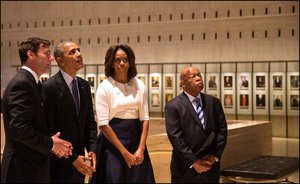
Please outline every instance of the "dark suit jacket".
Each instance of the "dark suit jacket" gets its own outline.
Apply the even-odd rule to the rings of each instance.
[[[212,96],[201,93],[201,97],[203,105],[205,119],[206,129],[202,128],[200,121],[192,104],[185,93],[183,93],[178,96],[165,105],[165,117],[166,131],[173,148],[172,152],[171,167],[171,175],[178,179],[187,178],[183,176],[188,172],[193,172],[193,178],[190,177],[185,181],[180,180],[171,182],[211,182],[210,175],[213,178],[219,177],[220,167],[220,163],[215,163],[209,172],[202,174],[197,174],[194,169],[189,167],[193,164],[200,158],[206,154],[212,154],[221,160],[221,156],[224,150],[227,140],[227,124],[220,100]],[[196,155],[203,145],[212,131],[215,133],[215,137],[211,144],[202,151],[200,155]]]
[[[20,70],[12,79],[9,83],[3,95],[3,112],[5,135],[5,146],[2,160],[1,171],[1,182],[17,182],[15,183],[23,182],[28,183],[37,182],[39,183],[50,182],[50,154],[53,144],[51,137],[49,135],[45,112],[42,101],[42,97],[35,80],[31,73],[21,68]]]
[[[78,173],[71,163],[80,155],[85,155],[85,147],[89,153],[89,151],[96,151],[97,126],[94,115],[91,92],[88,82],[81,78],[77,77],[80,96],[80,111],[79,116],[77,115],[75,103],[72,95],[60,71],[58,73],[51,77],[43,83],[43,96],[50,127],[51,133],[61,132],[61,138],[72,143],[73,149],[73,155],[67,159],[63,158],[59,159],[54,156],[51,162],[51,177],[57,181],[67,182],[72,181],[83,182],[85,176]],[[80,175],[80,181],[71,178],[77,177],[73,175]]]

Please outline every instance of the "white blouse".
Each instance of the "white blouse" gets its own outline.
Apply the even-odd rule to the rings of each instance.
[[[149,120],[149,116],[147,96],[147,92],[144,84],[140,79],[134,78],[126,84],[120,83],[116,81],[111,77],[108,77],[98,86],[95,99],[95,103],[98,122],[98,126],[101,126],[109,124],[109,121],[114,118],[127,119],[135,119],[139,118],[141,121],[145,120]]]

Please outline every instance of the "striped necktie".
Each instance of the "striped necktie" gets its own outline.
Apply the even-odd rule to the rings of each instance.
[[[72,93],[74,100],[77,112],[77,114],[79,114],[79,110],[80,106],[79,101],[79,95],[78,90],[77,83],[76,79],[73,79],[72,82]]]
[[[203,128],[205,128],[204,115],[204,113],[201,105],[200,100],[199,98],[196,98],[192,101],[196,102],[196,109],[197,115],[200,120],[201,124],[202,124]]]

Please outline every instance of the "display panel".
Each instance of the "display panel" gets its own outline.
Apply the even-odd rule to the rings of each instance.
[[[160,105],[160,94],[158,93],[152,93],[151,96],[151,107],[159,107]]]
[[[239,74],[238,79],[239,79],[238,83],[239,81],[239,89],[242,90],[249,90],[249,75],[251,74],[245,73],[241,73],[243,74]]]
[[[290,72],[289,74],[288,72],[288,77],[289,81],[288,82],[290,91],[291,90],[299,90],[299,73],[294,72]]]
[[[297,94],[294,94],[290,95],[290,99],[289,97],[290,101],[289,103],[290,105],[290,109],[293,110],[299,110],[299,95]]]
[[[220,82],[219,81],[219,73],[207,73],[206,76],[206,93],[216,97],[219,98],[220,98],[219,91]]]
[[[138,75],[137,73],[137,78],[141,80],[145,85],[145,86],[148,90],[148,78],[147,74],[143,73],[139,73]]]
[[[159,90],[160,88],[160,84],[161,86],[160,82],[161,84],[160,79],[160,75],[153,75],[150,77],[151,81],[151,86],[152,90]]]
[[[271,109],[270,111],[272,115],[285,115],[286,113],[286,93],[285,74],[287,73],[283,72],[271,72],[270,75],[270,81],[272,82],[270,94],[271,96]]]
[[[233,85],[233,76],[231,75],[224,75],[224,89],[232,89]]]
[[[175,75],[173,74],[164,74],[164,90],[174,90],[175,82]]]
[[[233,95],[231,94],[224,94],[224,99],[223,97],[224,101],[224,108],[228,108],[226,109],[230,108],[228,109],[233,109]]]
[[[257,72],[253,73],[253,92],[254,98],[252,99],[256,101],[253,102],[254,107],[253,109],[253,113],[256,114],[265,115],[269,113],[269,104],[268,106],[269,101],[268,90],[267,86],[269,85],[268,80],[268,73],[264,72]]]
[[[161,79],[162,81],[161,74],[159,73],[151,73],[149,76],[149,81],[150,95],[149,93],[150,111],[153,112],[160,112],[162,111],[161,106],[162,106],[161,93],[162,95],[161,88],[162,88],[161,83],[162,85]]]
[[[234,73],[222,73],[222,77],[221,75],[222,81],[222,98],[221,100],[223,104],[222,104],[224,108],[224,112],[230,114],[234,114],[235,112],[235,108],[236,108],[234,104],[235,104],[235,85],[234,80],[235,82],[235,77]]]
[[[95,93],[96,85],[96,74],[86,74],[86,79],[90,85],[91,89],[91,93]]]
[[[238,88],[237,92],[238,96],[238,109],[237,113],[240,114],[251,114],[252,107],[252,103],[250,103],[250,99],[252,99],[251,92],[252,85],[251,78],[251,73],[247,72],[237,73],[237,82]]]
[[[163,103],[163,108],[166,104],[166,103],[173,99],[175,96],[175,74],[171,73],[166,73],[164,74],[163,75],[164,80],[163,83],[164,88],[163,93],[164,100]],[[163,110],[164,112],[164,107]]]
[[[288,93],[287,103],[288,109],[288,115],[293,116],[299,116],[299,73],[297,72],[288,72],[287,75]]]
[[[256,101],[255,103],[256,105],[256,109],[266,109],[266,95],[264,94],[256,94],[256,99],[255,97]]]

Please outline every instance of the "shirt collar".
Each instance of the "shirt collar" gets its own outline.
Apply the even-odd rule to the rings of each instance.
[[[64,79],[68,86],[72,83],[73,77],[68,74],[67,73],[60,69],[61,72]],[[77,80],[77,77],[74,78]]]
[[[190,101],[192,103],[195,98],[199,98],[200,99],[200,103],[202,106],[202,100],[200,94],[200,93],[195,97],[189,94],[185,91],[183,92],[186,94]]]
[[[30,68],[26,66],[22,66],[21,68],[26,70],[30,72],[33,76],[37,84],[39,82],[39,78],[37,74]]]

